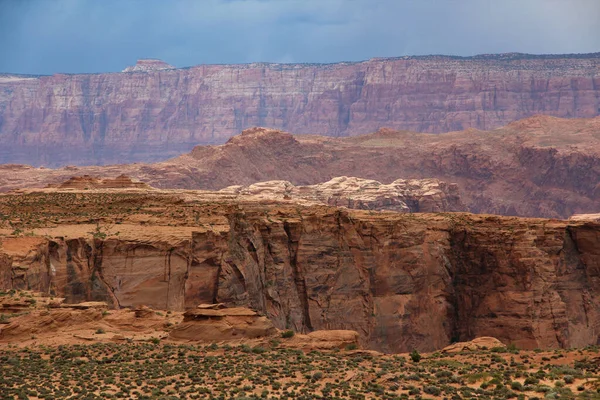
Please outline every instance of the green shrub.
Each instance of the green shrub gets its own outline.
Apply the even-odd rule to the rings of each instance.
[[[517,352],[518,354],[518,349],[516,345],[513,343],[511,343],[506,347],[508,351],[512,353]]]
[[[439,396],[441,393],[441,389],[436,386],[432,385],[425,385],[423,388],[423,392],[434,396]]]
[[[537,385],[539,383],[539,379],[538,379],[534,377],[530,376],[531,377],[527,377],[524,382],[525,385]]]
[[[295,334],[295,332],[291,330],[287,330],[281,333],[281,335],[282,338],[290,338],[294,336]]]
[[[414,349],[410,354],[410,357],[413,362],[418,363],[421,359],[422,357],[418,351],[418,350]]]

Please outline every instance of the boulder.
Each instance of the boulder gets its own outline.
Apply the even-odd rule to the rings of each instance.
[[[254,311],[250,309],[242,307],[234,308],[216,309],[196,309],[185,312],[183,322],[175,327],[170,331],[169,338],[176,340],[203,341],[217,341],[243,339],[252,339],[272,336],[276,334],[277,330],[269,319],[259,315]]]
[[[491,337],[481,337],[465,342],[458,342],[450,345],[442,349],[442,353],[456,353],[466,351],[476,351],[494,348],[495,347],[500,347],[505,348],[506,346],[499,340],[495,338]]]

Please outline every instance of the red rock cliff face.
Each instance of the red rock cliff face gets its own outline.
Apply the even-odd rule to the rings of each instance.
[[[342,136],[371,132],[381,127],[427,132],[443,132],[467,128],[492,129],[533,114],[545,114],[562,117],[592,117],[600,114],[600,53],[585,55],[534,56],[511,54],[465,58],[434,56],[391,59],[374,59],[366,62],[323,65],[297,64],[204,65],[183,69],[171,69],[169,65],[153,59],[126,70],[133,72],[78,75],[57,75],[41,77],[0,76],[0,163],[17,162],[37,165],[90,164],[157,160],[178,154],[200,143],[219,143],[250,126],[267,126],[292,132]]]
[[[0,253],[0,287],[33,288],[67,297],[67,301],[104,300],[116,306],[133,307],[141,304],[179,310],[195,307],[199,303],[224,302],[230,305],[247,306],[266,314],[278,328],[304,332],[322,329],[350,329],[358,331],[364,344],[383,351],[435,350],[457,340],[467,340],[479,336],[493,336],[524,348],[547,347],[578,347],[597,343],[600,323],[600,228],[599,224],[459,214],[413,215],[345,210],[327,207],[282,207],[267,210],[263,207],[235,206],[225,209],[227,225],[215,231],[198,231],[175,240],[157,232],[152,241],[126,237],[106,240],[78,238],[3,238]]]

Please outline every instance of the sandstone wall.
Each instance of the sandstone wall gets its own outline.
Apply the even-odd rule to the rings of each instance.
[[[480,336],[493,336],[523,348],[584,346],[597,343],[600,332],[600,224],[460,214],[412,215],[347,211],[326,207],[314,207],[300,212],[291,208],[280,211],[276,217],[250,208],[234,208],[228,215],[229,231],[198,231],[176,245],[160,241],[150,242],[124,238],[101,240],[39,238],[10,253],[16,243],[30,238],[2,238],[3,249],[0,253],[0,285],[4,288],[31,288],[67,297],[67,302],[86,300],[106,300],[114,306],[131,307],[143,304],[156,308],[182,310],[202,303],[219,302],[252,308],[269,317],[278,328],[305,332],[324,329],[349,329],[358,331],[364,344],[371,348],[390,352],[439,349],[455,341],[464,341]]]

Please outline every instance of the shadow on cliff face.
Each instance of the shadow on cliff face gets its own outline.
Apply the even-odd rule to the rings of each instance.
[[[152,242],[129,239],[39,239],[27,251],[9,256],[0,252],[0,275],[2,287],[40,290],[76,300],[103,300],[120,307],[136,307],[143,304],[159,309],[185,310],[202,303],[222,302],[234,306],[247,306],[269,317],[277,328],[308,332],[313,330],[342,329],[356,330],[367,347],[388,352],[439,349],[454,341],[464,341],[480,336],[492,336],[524,348],[549,347],[578,347],[597,343],[600,320],[600,250],[600,225],[596,224],[461,214],[413,214],[375,213],[320,207],[268,209],[244,206],[232,208],[226,215],[229,221],[229,231],[198,231],[174,245],[157,239]],[[26,238],[2,238],[5,246]]]

